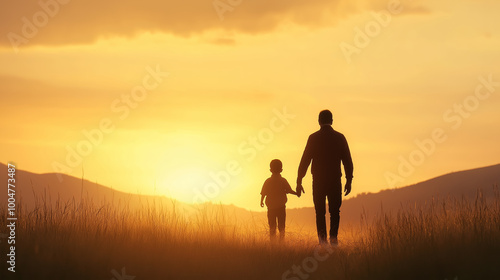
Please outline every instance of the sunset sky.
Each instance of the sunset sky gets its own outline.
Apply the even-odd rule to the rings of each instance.
[[[73,0],[11,1],[1,0],[0,19],[0,163],[15,162],[18,168],[39,173],[60,172],[90,180],[126,192],[164,195],[188,202],[213,201],[259,210],[259,195],[263,182],[269,175],[269,162],[276,157],[283,161],[283,175],[295,188],[298,164],[309,135],[318,129],[317,116],[322,109],[330,109],[334,115],[334,128],[345,135],[349,143],[354,163],[353,195],[412,184],[441,174],[500,163],[500,34],[499,1],[489,0],[444,1],[292,0],[174,1],[170,0],[120,1]],[[288,208],[312,206],[310,172],[303,181],[307,193],[301,198],[289,197]]]

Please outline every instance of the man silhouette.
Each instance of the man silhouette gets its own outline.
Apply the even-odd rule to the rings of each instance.
[[[326,219],[325,221],[326,207],[325,203],[328,198],[330,218],[330,242],[333,246],[338,244],[338,233],[340,218],[340,208],[342,203],[341,162],[343,165],[347,181],[345,187],[345,195],[347,196],[351,191],[351,186],[353,175],[353,164],[348,144],[344,135],[336,131],[332,128],[333,118],[332,114],[328,109],[320,112],[318,121],[321,127],[320,130],[310,135],[307,142],[299,167],[298,172],[296,192],[300,195],[305,192],[302,185],[302,179],[305,175],[312,160],[311,172],[313,177],[313,198],[316,215],[316,221],[318,236],[320,243],[327,243]]]

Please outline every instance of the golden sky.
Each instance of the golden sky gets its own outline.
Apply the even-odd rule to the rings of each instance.
[[[0,14],[0,130],[0,162],[17,162],[18,168],[41,173],[58,171],[87,179],[127,192],[166,195],[188,202],[214,201],[258,210],[260,189],[269,172],[269,162],[276,157],[284,162],[283,176],[294,186],[299,161],[308,136],[318,129],[317,114],[321,109],[330,109],[334,115],[334,127],[345,135],[349,142],[354,162],[353,195],[411,184],[445,173],[499,163],[500,155],[500,69],[499,1],[471,1],[365,1],[361,0],[267,1],[262,0],[178,1],[114,1],[44,0],[27,3],[4,1]],[[305,179],[306,194],[301,199],[289,197],[288,207],[312,206],[311,178],[309,174]]]

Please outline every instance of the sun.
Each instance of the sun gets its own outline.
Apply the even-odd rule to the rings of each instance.
[[[207,202],[197,200],[197,195],[207,183],[209,180],[208,171],[201,167],[181,167],[172,170],[167,174],[165,175],[158,187],[165,195],[174,199],[187,203],[192,203]]]

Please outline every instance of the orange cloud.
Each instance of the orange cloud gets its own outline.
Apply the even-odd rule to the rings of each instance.
[[[146,0],[142,1],[122,0],[99,1],[95,0],[42,0],[38,1],[8,1],[0,11],[2,22],[0,26],[0,46],[19,48],[24,46],[45,45],[88,44],[104,37],[115,36],[130,37],[142,32],[164,32],[186,37],[212,30],[222,30],[255,34],[271,31],[285,21],[301,25],[312,26],[334,23],[347,15],[368,9],[379,9],[385,7],[390,0],[378,0],[374,1],[362,0],[355,1],[341,0],[314,0],[310,1],[294,0],[278,0],[274,1],[258,0],[210,0],[206,1],[192,0],[175,1],[171,0]],[[401,0],[401,4],[407,4],[405,0]],[[231,43],[229,41],[215,43]]]

